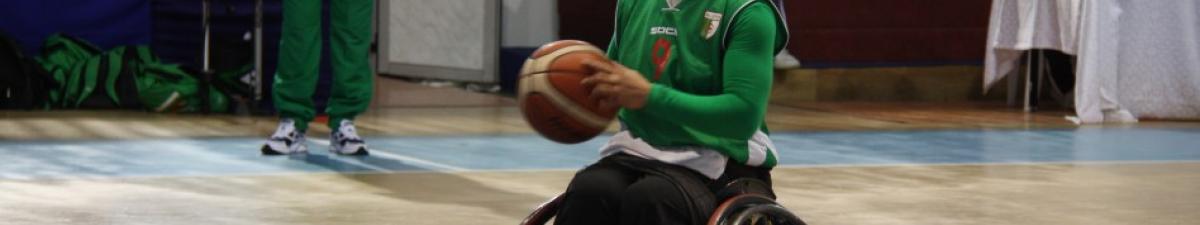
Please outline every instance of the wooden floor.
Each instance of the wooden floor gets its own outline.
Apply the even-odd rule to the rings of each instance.
[[[59,178],[0,179],[0,224],[515,224],[536,204],[564,190],[574,169],[553,169],[363,172],[293,172],[257,175],[182,174],[143,176],[63,176]],[[1200,162],[1188,159],[1160,161],[1040,162],[1026,163],[892,163],[861,165],[783,165],[774,171],[775,187],[783,204],[813,224],[988,224],[1200,224]],[[73,161],[53,162],[54,157],[21,147],[92,142],[98,140],[172,140],[205,141],[214,137],[254,143],[270,134],[277,120],[269,116],[186,115],[120,111],[2,111],[0,115],[0,152],[19,153],[27,160],[0,166],[0,175],[25,172],[46,166],[71,167]],[[1079,127],[1063,119],[1070,111],[1048,111],[1029,113],[994,103],[876,103],[776,102],[769,107],[767,121],[774,133],[795,134],[833,132],[837,135],[855,135],[861,132],[890,132],[1012,130],[1018,131],[1141,128],[1200,128],[1197,123],[1152,121],[1138,124]],[[382,78],[371,110],[356,120],[360,133],[372,140],[395,138],[446,138],[532,134],[510,97],[466,92],[453,88],[437,88]],[[244,163],[306,163],[315,159],[283,159],[257,156],[257,148],[222,150],[237,153],[228,160]],[[63,171],[112,170],[138,166],[138,162],[123,162]],[[370,160],[329,158],[336,165],[374,165]],[[309,136],[327,137],[328,129],[316,120]],[[89,151],[74,160],[109,157],[104,151]],[[228,157],[197,155],[209,149],[192,149],[180,157]],[[504,153],[484,151],[473,158]]]
[[[774,102],[768,109],[767,124],[772,130],[787,131],[870,130],[993,128],[1063,128],[1076,126],[1063,118],[1073,113],[1062,110],[1055,110],[1029,113],[998,103],[915,103],[893,102]],[[451,87],[431,87],[399,80],[380,77],[378,90],[370,111],[356,119],[357,124],[364,135],[387,136],[432,135],[508,134],[532,133],[516,108],[515,98],[498,95],[469,92]],[[162,114],[122,111],[0,111],[0,126],[16,128],[0,130],[0,139],[32,139],[214,137],[266,136],[274,129],[277,119],[265,116],[200,115],[188,114]],[[319,117],[311,126],[314,133],[328,133]]]
[[[767,125],[773,131],[829,131],[967,129],[993,128],[999,129],[1070,128],[1079,127],[1064,118],[1074,113],[1061,110],[1026,113],[999,103],[824,103],[809,102],[788,104],[773,104],[768,107]],[[151,138],[186,137],[235,137],[268,135],[278,122],[276,118],[265,116],[170,114],[122,111],[54,111],[50,112],[4,111],[0,113],[0,127],[15,128],[0,130],[0,140],[43,139]],[[525,134],[533,132],[524,121],[512,98],[472,93],[459,93],[465,96],[473,96],[481,99],[456,103],[434,103],[373,108],[355,121],[361,133],[373,136],[409,136],[493,134]],[[1197,124],[1192,122],[1146,121],[1138,124],[1091,125],[1094,127],[1142,127],[1187,126]],[[329,131],[319,117],[310,127],[313,133],[326,135]],[[397,96],[406,101],[413,97]],[[615,122],[609,129],[616,130]]]

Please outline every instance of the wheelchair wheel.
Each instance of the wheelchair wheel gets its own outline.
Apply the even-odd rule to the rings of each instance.
[[[807,225],[802,220],[777,203],[772,198],[759,194],[743,194],[731,198],[723,202],[717,209],[711,217],[707,225]]]
[[[806,223],[786,209],[779,205],[775,204],[762,204],[748,207],[738,213],[725,224],[732,225],[806,225]]]

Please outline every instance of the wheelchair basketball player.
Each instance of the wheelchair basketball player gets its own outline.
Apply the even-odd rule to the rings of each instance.
[[[788,33],[777,4],[766,0],[620,0],[617,5],[616,25],[607,55],[617,63],[584,62],[598,72],[582,82],[593,89],[592,96],[603,104],[621,108],[618,115],[622,127],[601,150],[602,159],[575,174],[563,196],[563,202],[556,215],[555,224],[672,224],[689,225],[706,223],[719,200],[714,193],[730,181],[741,178],[754,178],[770,184],[770,169],[777,164],[777,156],[764,122],[773,75],[773,58],[786,44]]]

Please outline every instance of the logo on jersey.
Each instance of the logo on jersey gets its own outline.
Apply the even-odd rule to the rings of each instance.
[[[677,29],[673,27],[651,27],[650,32],[651,35],[664,35],[677,36]]]
[[[705,39],[711,39],[715,35],[717,31],[720,26],[721,20],[723,16],[722,14],[709,11],[706,11],[704,14],[705,19],[702,25],[701,34]]]

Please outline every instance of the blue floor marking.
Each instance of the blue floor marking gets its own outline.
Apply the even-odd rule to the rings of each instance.
[[[925,131],[810,132],[775,133],[771,136],[780,153],[780,164],[789,166],[832,165],[1067,162],[1094,161],[1200,161],[1200,129],[1095,128],[1052,130],[949,130]],[[309,143],[311,154],[304,156],[267,157],[259,155],[260,138],[211,138],[197,139],[34,141],[0,141],[0,155],[4,156],[0,168],[0,179],[44,179],[167,176],[212,176],[299,173],[425,171],[432,170],[415,163],[381,157],[350,157],[329,155],[324,145]],[[502,135],[497,136],[421,137],[368,137],[368,142],[374,150],[472,170],[579,169],[597,159],[597,150],[608,138],[603,136],[578,145],[560,145],[535,135]]]
[[[1078,129],[1048,130],[953,130],[929,131],[847,132],[791,133],[772,135],[772,139],[781,150],[780,163],[786,165],[818,165],[837,164],[860,165],[885,164],[1001,163],[1058,162],[1085,161],[1151,161],[1174,160],[1200,160],[1200,129],[1111,129],[1082,128]]]

